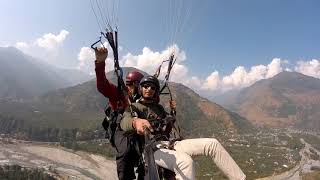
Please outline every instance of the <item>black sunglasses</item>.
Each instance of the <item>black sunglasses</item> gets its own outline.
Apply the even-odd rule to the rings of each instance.
[[[154,85],[148,84],[142,85],[143,88],[148,89],[150,87],[151,90],[156,90],[156,87]]]

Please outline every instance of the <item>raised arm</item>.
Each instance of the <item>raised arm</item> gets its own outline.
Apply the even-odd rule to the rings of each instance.
[[[95,69],[96,75],[97,87],[98,91],[110,100],[115,100],[118,98],[118,94],[117,87],[113,84],[108,81],[105,75],[105,61],[108,55],[108,52],[106,48],[97,48],[95,51],[96,60],[95,63]]]

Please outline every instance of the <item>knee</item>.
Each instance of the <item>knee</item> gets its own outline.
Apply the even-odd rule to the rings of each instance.
[[[132,180],[136,178],[135,176],[134,169],[131,170],[133,171],[127,171],[127,172],[122,169],[120,170],[118,170],[118,179],[121,180]]]
[[[214,138],[206,138],[205,140],[205,144],[204,149],[205,147],[205,152],[213,153],[217,151],[219,148],[220,150],[222,146],[218,140]]]
[[[217,139],[213,138],[205,138],[205,142],[207,143],[204,143],[210,146],[214,146],[214,147],[218,145],[220,145],[220,143]]]
[[[194,162],[192,158],[190,158],[192,157],[186,154],[185,153],[182,157],[180,154],[179,160],[177,164],[178,167],[176,168],[181,169],[193,169],[194,165]]]
[[[118,174],[118,179],[121,180],[125,180],[125,172],[120,169],[119,168],[117,172]]]
[[[220,144],[220,142],[216,139],[214,138],[210,138],[211,145],[212,144]]]
[[[177,179],[189,179],[187,180],[195,179],[195,169],[194,162],[190,156],[186,154],[187,155],[180,156],[177,165],[174,170]]]

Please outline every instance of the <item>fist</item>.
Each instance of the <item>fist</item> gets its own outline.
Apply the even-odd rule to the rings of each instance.
[[[108,51],[107,48],[101,47],[100,48],[96,48],[95,51],[96,60],[99,62],[104,62],[106,59],[108,55]]]
[[[175,110],[176,108],[176,101],[172,100],[170,100],[169,105],[170,103],[170,108]]]
[[[136,130],[139,135],[143,135],[146,131],[147,127],[152,133],[153,131],[153,130],[151,126],[151,125],[148,120],[145,119],[135,118],[132,123],[133,126]]]

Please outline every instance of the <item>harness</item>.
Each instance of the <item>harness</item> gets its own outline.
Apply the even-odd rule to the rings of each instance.
[[[173,142],[169,139],[170,135],[169,133],[175,120],[173,116],[166,114],[163,109],[163,114],[157,115],[151,108],[143,104],[137,103],[132,105],[133,113],[133,117],[139,117],[144,119],[148,119],[154,131],[152,133],[146,129],[147,131],[143,138],[139,135],[132,141],[135,149],[139,156],[139,159],[137,172],[139,175],[137,180],[159,180],[164,178],[167,179],[173,179],[174,173],[170,171],[157,166],[154,159],[154,152],[160,149],[164,148],[169,149],[173,149]],[[161,143],[164,141],[168,142],[170,143]],[[157,109],[160,111],[162,109]],[[172,146],[169,145],[172,144]]]
[[[116,130],[120,128],[120,123],[123,116],[124,109],[123,111],[123,109],[115,110],[117,111],[112,110],[111,106],[107,105],[105,109],[105,117],[102,123],[102,125],[106,132],[105,137],[105,138],[109,139],[109,141],[113,148],[114,146],[115,148],[115,134]]]

